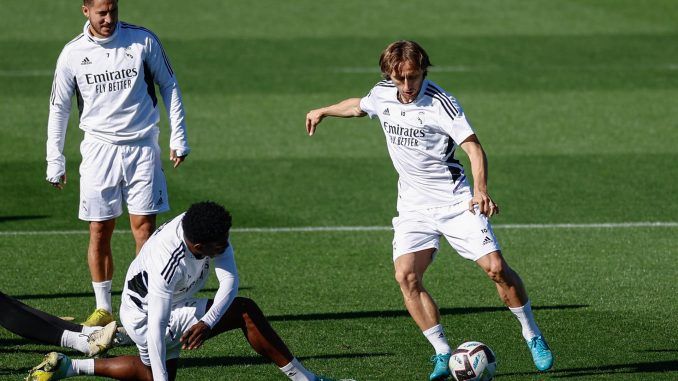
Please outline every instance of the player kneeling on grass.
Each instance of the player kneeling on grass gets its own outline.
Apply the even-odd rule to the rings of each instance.
[[[46,355],[44,361],[30,371],[27,380],[53,380],[80,375],[94,375],[127,380],[175,380],[180,349],[197,349],[209,338],[229,330],[240,328],[253,349],[276,364],[291,380],[308,381],[323,380],[306,369],[292,354],[271,326],[255,302],[247,298],[237,297],[238,277],[233,251],[228,239],[232,216],[221,206],[212,202],[201,202],[193,205],[183,214],[176,217],[159,228],[144,245],[127,272],[120,311],[121,323],[138,348],[140,356],[123,356],[114,358],[73,360],[62,354],[53,352]],[[213,300],[193,297],[205,285],[211,265],[215,268],[220,285]]]
[[[396,277],[402,292],[406,308],[435,350],[434,367],[429,380],[443,380],[450,376],[448,365],[451,349],[443,331],[437,306],[423,285],[424,273],[432,262],[439,247],[439,240],[442,235],[463,258],[475,261],[495,283],[499,296],[521,322],[523,336],[528,344],[536,367],[542,371],[552,367],[553,356],[533,318],[529,300],[521,279],[504,260],[489,221],[490,216],[499,212],[499,208],[487,192],[487,165],[485,153],[457,100],[433,82],[425,78],[430,64],[429,57],[421,46],[412,41],[396,41],[383,50],[380,61],[383,78],[364,98],[351,98],[330,106],[310,111],[306,117],[306,130],[312,136],[319,124],[326,116],[379,118],[393,164],[399,176],[398,187],[398,216],[393,219],[393,257]],[[469,156],[473,178],[472,192],[462,166],[453,156],[458,146]]]

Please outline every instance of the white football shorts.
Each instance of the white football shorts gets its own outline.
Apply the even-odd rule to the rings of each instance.
[[[172,306],[168,325],[165,334],[166,356],[166,360],[179,358],[181,349],[181,344],[180,339],[183,333],[199,321],[205,315],[207,304],[209,299],[205,298],[190,298]],[[148,327],[146,313],[134,307],[127,306],[125,303],[121,303],[120,314],[120,320],[131,339],[136,343],[139,353],[141,359],[144,364],[150,366],[150,358],[148,354],[147,331]]]
[[[125,201],[129,214],[148,215],[160,213],[169,210],[166,182],[160,158],[160,149],[155,139],[148,139],[144,142],[126,145],[117,145],[104,143],[90,139],[84,139],[80,146],[82,161],[80,168],[80,195],[79,218],[86,221],[103,221],[119,217],[122,213],[122,205]]]
[[[475,215],[468,210],[469,199],[462,202],[448,206],[438,207],[415,211],[402,212],[392,220],[394,232],[393,247],[393,260],[404,254],[415,252],[427,249],[434,248],[438,251],[440,236],[444,236],[456,252],[464,258],[475,261],[491,252],[501,250],[488,219],[485,215],[480,214],[477,205]]]

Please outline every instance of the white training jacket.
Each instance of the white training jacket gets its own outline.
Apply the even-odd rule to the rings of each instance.
[[[237,295],[239,280],[232,247],[229,241],[229,246],[223,253],[212,258],[197,259],[187,247],[183,235],[182,221],[184,212],[157,229],[144,245],[139,254],[130,265],[127,272],[121,302],[125,307],[138,310],[147,315],[147,337],[148,351],[154,380],[166,380],[168,376],[166,365],[166,349],[165,334],[172,307],[195,296],[204,286],[208,278],[210,268],[212,263],[219,282],[219,286],[210,308],[200,320],[212,328],[222,317]]]
[[[110,37],[103,39],[91,36],[88,22],[84,24],[83,32],[64,47],[58,59],[51,92],[47,145],[47,180],[56,183],[65,172],[64,144],[71,106],[71,99],[75,94],[80,115],[79,127],[85,132],[85,139],[94,139],[105,143],[122,145],[142,142],[147,139],[157,139],[159,132],[157,124],[160,120],[155,87],[157,83],[168,114],[171,129],[170,138],[170,149],[176,150],[178,157],[189,153],[181,94],[174,72],[158,38],[148,29],[118,21],[114,32]]]

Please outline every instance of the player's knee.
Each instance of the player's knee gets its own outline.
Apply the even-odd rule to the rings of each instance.
[[[420,277],[418,277],[416,273],[412,271],[397,271],[395,275],[396,280],[404,292],[406,291],[409,292],[419,290],[421,287]]]
[[[507,278],[507,272],[508,268],[503,261],[493,261],[485,270],[488,276],[495,282],[500,283],[504,283]]]
[[[113,221],[102,221],[100,222],[96,221],[90,222],[90,241],[97,245],[109,243],[111,239],[115,225],[114,219]]]
[[[135,238],[145,241],[152,235],[153,231],[153,227],[151,226],[146,226],[144,225],[135,230],[133,234],[134,234]]]
[[[133,227],[133,234],[136,239],[145,241],[151,236],[155,229],[155,225],[149,222],[147,223],[143,223]]]
[[[258,311],[259,307],[254,300],[244,297],[236,297],[232,303],[242,313],[250,313],[253,311]]]

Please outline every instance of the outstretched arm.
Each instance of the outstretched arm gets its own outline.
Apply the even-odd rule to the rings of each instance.
[[[306,117],[306,129],[310,137],[313,135],[318,125],[324,117],[329,116],[348,118],[349,117],[362,117],[367,115],[360,107],[360,98],[350,98],[336,104],[329,106],[309,111]]]
[[[492,200],[487,191],[487,161],[485,153],[475,134],[473,134],[460,144],[461,148],[466,152],[470,160],[473,179],[474,193],[473,197],[469,204],[469,211],[475,214],[474,206],[478,204],[480,213],[490,217],[494,214],[499,214],[499,206]]]

